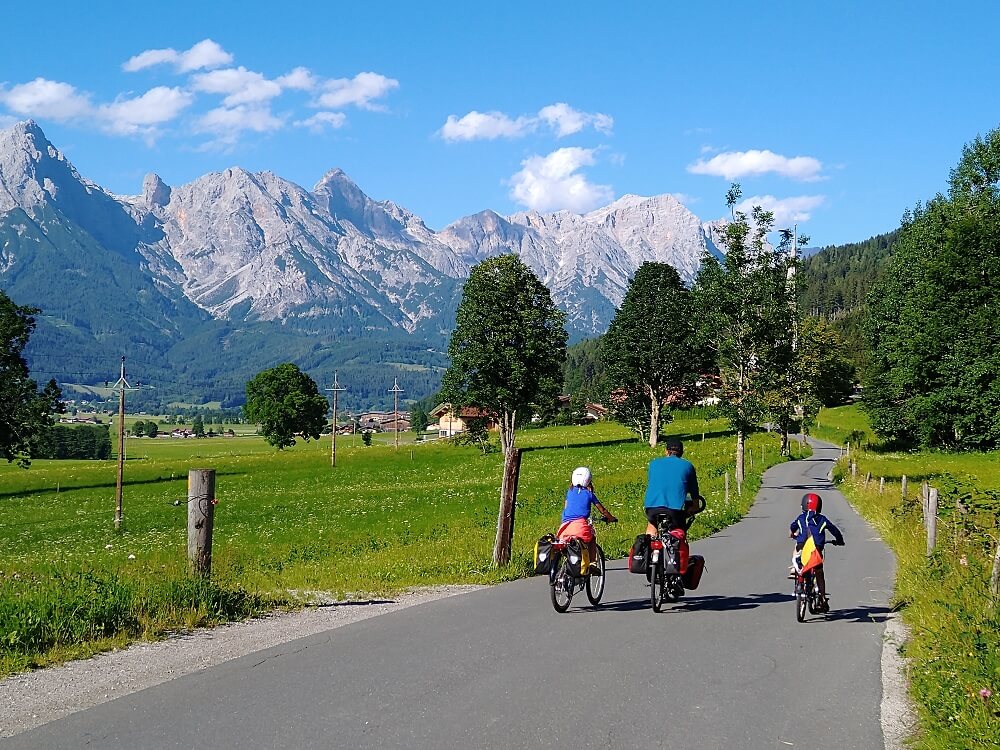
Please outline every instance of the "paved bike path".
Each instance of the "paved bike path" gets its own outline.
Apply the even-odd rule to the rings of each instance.
[[[610,564],[604,604],[595,610],[580,593],[566,615],[552,611],[546,579],[536,577],[430,603],[288,643],[97,706],[0,742],[4,748],[305,748],[471,748],[566,747],[801,748],[827,745],[868,750],[884,746],[879,718],[881,644],[894,570],[892,554],[826,479],[838,450],[818,447],[813,458],[772,467],[747,518],[712,537],[692,544],[692,552],[708,559],[701,587],[658,615],[651,611],[645,578],[629,574],[621,560]],[[786,531],[807,489],[823,493],[825,513],[845,532],[847,547],[828,547],[827,564],[832,613],[797,623],[787,568],[791,547]]]

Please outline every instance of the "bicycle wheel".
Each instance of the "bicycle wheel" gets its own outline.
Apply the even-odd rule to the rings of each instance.
[[[796,616],[798,622],[804,622],[808,603],[808,595],[805,590],[804,584],[801,579],[796,582],[795,593],[796,603],[797,607]]]
[[[678,601],[683,591],[683,587],[680,581],[680,577],[674,574],[665,577],[663,589],[663,599],[670,603],[674,603]]]
[[[658,563],[653,566],[650,586],[651,590],[651,601],[653,612],[661,612],[664,593],[665,578],[662,563]]]
[[[573,579],[569,572],[569,562],[563,557],[558,563],[555,576],[551,581],[551,599],[554,609],[558,612],[562,613],[566,612],[570,605],[574,592]]]
[[[590,564],[592,569],[586,580],[586,594],[591,604],[596,606],[600,603],[605,589],[606,574],[605,559],[603,550],[598,544],[597,549],[597,559]],[[600,574],[596,576],[593,573],[593,568],[596,566]]]

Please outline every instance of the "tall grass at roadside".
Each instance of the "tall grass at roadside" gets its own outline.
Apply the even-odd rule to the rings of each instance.
[[[249,616],[272,606],[322,596],[388,595],[414,586],[450,583],[489,583],[525,575],[530,569],[534,540],[557,526],[570,473],[578,464],[591,466],[598,496],[622,521],[598,531],[608,556],[621,556],[645,525],[642,503],[647,463],[656,453],[617,425],[605,423],[584,427],[563,427],[519,432],[518,443],[524,450],[518,499],[513,565],[499,570],[491,566],[502,464],[501,455],[443,443],[364,447],[338,441],[338,468],[329,467],[329,439],[278,452],[256,438],[133,442],[126,465],[124,531],[113,532],[115,462],[36,461],[29,470],[0,466],[0,674],[178,628]],[[762,468],[779,461],[777,435],[760,434],[749,439],[756,461],[741,495],[724,502],[724,474],[733,471],[734,439],[719,422],[680,416],[665,431],[684,437],[709,504],[691,531],[696,538],[741,518],[755,495]],[[195,585],[184,575],[187,469],[208,467],[218,472],[212,583]]]
[[[1000,616],[988,589],[992,561],[1000,535],[1000,452],[973,454],[872,452],[862,449],[851,453],[859,468],[853,480],[843,459],[836,473],[846,495],[875,526],[895,552],[898,564],[894,599],[912,633],[903,651],[908,660],[910,691],[918,707],[920,731],[912,746],[922,750],[1000,748]],[[940,491],[936,552],[927,557],[919,485],[924,479]],[[867,423],[857,426],[857,411],[829,421],[852,430],[867,428]],[[909,478],[908,498],[901,497],[901,476]],[[886,490],[880,494],[878,479],[886,477]],[[866,486],[864,478],[870,471],[874,480]],[[878,444],[869,447],[882,451]]]

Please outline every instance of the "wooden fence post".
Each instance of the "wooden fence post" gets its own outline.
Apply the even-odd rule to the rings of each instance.
[[[937,531],[936,519],[938,503],[938,490],[935,488],[930,488],[928,498],[927,555],[933,554],[936,543],[936,529]]]
[[[187,519],[189,571],[207,578],[211,573],[211,558],[215,500],[215,469],[193,469],[189,471],[188,486],[188,510]]]
[[[903,474],[901,482],[901,497],[904,501],[906,499],[908,487],[908,480],[906,475]]]
[[[866,473],[864,484],[864,485],[867,489],[867,487],[871,480],[872,476],[870,471]]]
[[[994,599],[1000,596],[1000,544],[998,544],[993,563],[990,586],[991,591]]]
[[[928,515],[929,493],[929,486],[927,481],[924,481],[921,486],[922,516],[924,524],[926,529],[928,525]]]
[[[730,478],[728,470],[725,474],[725,500],[728,505],[730,498]]]
[[[521,449],[512,447],[510,458],[506,463],[501,492],[501,499],[494,553],[494,565],[503,566],[509,564],[511,556],[511,548],[514,531],[516,501],[521,461]]]
[[[880,477],[879,491],[879,495],[884,494],[885,486],[885,477]]]
[[[857,475],[857,466],[856,462],[852,461],[850,466],[851,468],[851,473],[852,479],[855,479]]]

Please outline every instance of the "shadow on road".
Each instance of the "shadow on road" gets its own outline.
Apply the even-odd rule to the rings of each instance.
[[[827,614],[825,619],[830,620],[838,620],[855,622],[860,623],[884,623],[890,611],[889,607],[878,605],[872,606],[861,606],[843,609],[833,609]]]
[[[763,604],[769,604],[781,602],[788,602],[793,600],[793,595],[786,593],[768,593],[766,594],[752,594],[745,596],[686,596],[674,607],[684,610],[728,611],[753,609]]]

